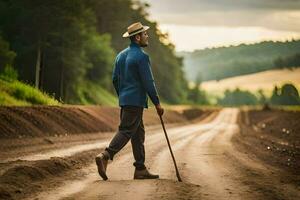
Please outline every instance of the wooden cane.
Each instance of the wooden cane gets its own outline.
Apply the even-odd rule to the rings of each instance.
[[[163,120],[161,115],[159,115],[160,119],[164,132],[168,145],[173,161],[175,167],[176,173],[177,178],[179,182],[182,182],[182,180],[179,173],[175,159],[174,155],[173,154],[169,140],[167,134],[164,124]]]

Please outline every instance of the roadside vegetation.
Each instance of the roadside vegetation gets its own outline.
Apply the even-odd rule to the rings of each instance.
[[[149,20],[147,10],[149,5],[136,0],[90,0],[86,1],[74,0],[71,4],[69,0],[21,1],[8,0],[4,1],[0,0],[0,72],[7,65],[11,65],[19,74],[18,80],[33,85],[40,90],[52,95],[56,99],[67,104],[101,104],[116,105],[116,95],[111,83],[111,76],[116,54],[129,45],[129,40],[122,38],[122,34],[126,31],[126,27],[132,23],[139,21],[149,26],[150,46],[144,50],[150,55],[153,72],[160,97],[164,102],[174,104],[187,101],[187,84],[182,67],[182,59],[176,56],[174,45],[169,41],[168,36],[159,30],[157,23]]]
[[[8,66],[7,66],[4,71],[0,75],[0,105],[16,105],[20,106],[31,105],[58,105],[61,103],[60,102],[56,100],[48,94],[41,91],[35,88],[28,84],[24,83],[21,82],[16,79],[17,77],[17,73],[12,67]]]
[[[159,30],[157,22],[148,19],[148,4],[138,0],[89,0],[85,1],[77,0],[72,1],[72,5],[68,0],[23,1],[0,0],[0,70],[1,74],[0,91],[0,105],[24,105],[45,104],[49,105],[64,104],[75,104],[118,105],[118,101],[111,82],[111,76],[116,54],[129,45],[129,40],[122,38],[122,34],[126,29],[127,25],[137,21],[149,26],[150,45],[145,50],[150,56],[154,76],[160,98],[163,103],[167,105],[179,104],[232,106],[237,105],[255,105],[267,103],[277,105],[299,105],[299,96],[296,86],[282,86],[282,90],[274,91],[271,98],[266,96],[263,91],[255,93],[238,89],[225,91],[223,95],[217,98],[201,87],[201,81],[214,80],[276,68],[288,68],[292,70],[300,66],[299,59],[300,40],[281,42],[262,42],[257,44],[247,45],[243,44],[236,46],[198,50],[192,53],[182,53],[176,54],[174,45],[170,41],[167,33],[163,33]],[[187,83],[193,79],[195,86],[189,88]]]

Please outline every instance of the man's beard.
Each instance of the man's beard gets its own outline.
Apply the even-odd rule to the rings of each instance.
[[[149,45],[146,43],[139,45],[142,47],[147,47]]]

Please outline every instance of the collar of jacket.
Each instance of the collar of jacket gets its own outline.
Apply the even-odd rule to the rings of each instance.
[[[134,42],[131,42],[130,47],[142,48],[136,43]]]

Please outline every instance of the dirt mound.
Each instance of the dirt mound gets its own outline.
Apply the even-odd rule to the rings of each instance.
[[[115,131],[118,126],[120,109],[116,107],[85,106],[48,106],[12,107],[4,107],[0,107],[0,138],[17,138],[28,137],[49,136],[84,133],[99,132]],[[175,111],[166,111],[164,118],[167,123],[187,122],[187,119],[179,113]],[[150,125],[159,124],[160,122],[154,109],[145,110],[144,125]]]
[[[20,164],[7,170],[0,178],[0,199],[22,199],[22,197],[27,196],[34,192],[44,189],[45,181],[47,179],[62,176],[69,171],[79,169],[92,162],[95,156],[99,150],[95,150],[93,151],[84,152],[71,157],[60,158],[58,157],[54,157],[48,160],[43,160],[28,162],[25,164]]]
[[[99,135],[112,134],[105,131],[113,131],[118,127],[119,121],[119,108],[94,106],[33,106],[31,107],[0,107],[0,138],[3,142],[0,148],[2,153],[1,158],[7,158],[11,155],[22,155],[25,149],[25,155],[32,152],[36,152],[37,148],[39,153],[43,153],[55,149],[67,148],[73,145],[87,143],[99,139]],[[77,153],[72,156],[59,158],[57,157],[46,160],[37,160],[33,161],[27,160],[10,160],[0,163],[0,199],[23,199],[39,192],[47,190],[49,186],[54,185],[62,184],[65,177],[76,177],[76,173],[83,173],[78,170],[92,163],[95,156],[100,150],[90,150]],[[189,119],[193,119],[193,117],[186,118],[184,115],[176,111],[167,110],[163,118],[166,123],[190,123]],[[145,110],[144,117],[144,121],[145,125],[151,125],[160,124],[160,121],[154,109]],[[181,185],[187,189],[179,190],[180,185],[173,184],[177,191],[188,192],[191,188],[195,188],[191,191],[195,191],[199,188],[195,186]],[[174,193],[174,190],[160,190],[161,197],[167,198]],[[196,120],[201,114],[199,111],[199,115],[193,115]],[[51,137],[56,135],[62,135],[67,137]],[[193,194],[186,194],[193,199]],[[82,174],[77,175],[81,178]],[[102,131],[104,133],[97,134]]]
[[[298,111],[282,111],[278,110],[262,111],[255,111],[253,110],[249,112],[250,123],[254,124],[259,129],[268,134],[272,135],[293,146],[298,147],[300,148],[300,112]]]
[[[183,110],[182,112],[185,117],[190,120],[193,119],[194,119],[204,114],[205,112],[204,110],[196,109],[185,109],[187,110]]]
[[[206,118],[213,113],[216,115],[220,109],[205,109],[193,108],[189,108],[181,111],[181,113],[187,120],[192,121],[201,121],[205,118]]]
[[[239,122],[241,130],[241,134],[237,134],[233,141],[234,141],[238,148],[242,144],[243,150],[248,153],[250,152],[265,163],[281,168],[296,175],[300,175],[299,167],[300,165],[300,112],[292,111],[268,110],[270,111],[256,110],[245,111],[245,110],[240,113]],[[298,178],[295,175],[296,183]]]

